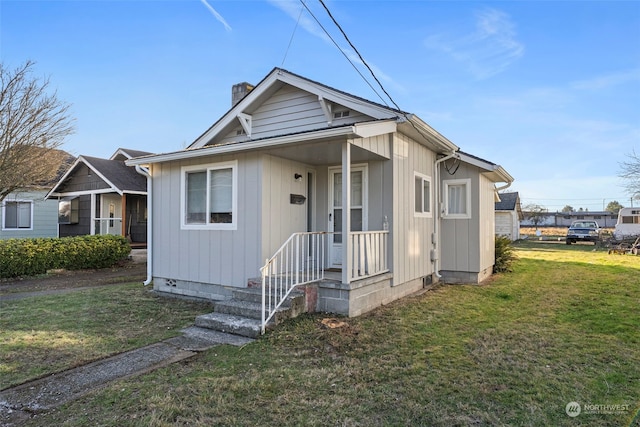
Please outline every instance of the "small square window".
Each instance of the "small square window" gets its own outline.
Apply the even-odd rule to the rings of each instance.
[[[416,172],[414,175],[414,210],[415,216],[420,216],[431,217],[431,178]]]
[[[444,189],[445,208],[444,217],[446,218],[459,219],[466,219],[471,218],[471,204],[470,183],[470,179],[460,179],[458,180],[451,180],[443,181]]]

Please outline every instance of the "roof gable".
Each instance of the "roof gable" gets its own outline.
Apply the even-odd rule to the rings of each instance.
[[[205,146],[232,143],[323,129],[366,121],[395,118],[405,114],[400,111],[389,108],[310,80],[276,67],[271,73],[209,129],[190,145],[189,149],[200,148]]]
[[[49,193],[47,197],[57,194],[62,194],[74,191],[68,191],[67,186],[80,174],[89,172],[96,175],[96,178],[92,184],[93,190],[102,189],[108,189],[119,194],[128,193],[146,193],[146,178],[136,172],[135,168],[126,166],[123,160],[112,160],[80,155]],[[90,191],[86,189],[81,191]]]

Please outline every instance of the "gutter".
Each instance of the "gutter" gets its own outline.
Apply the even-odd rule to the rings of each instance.
[[[432,238],[432,242],[434,246],[432,261],[434,265],[434,274],[439,279],[442,277],[439,272],[440,244],[439,228],[441,216],[440,197],[441,186],[440,179],[440,164],[445,161],[452,158],[460,158],[460,155],[455,151],[451,151],[450,154],[435,161],[434,165],[435,185],[435,202],[437,209],[433,216],[434,220],[434,230]]]
[[[139,165],[135,165],[136,172],[145,177],[147,181],[147,231],[147,277],[143,285],[146,286],[152,282],[152,246],[153,232],[152,221],[153,217],[152,200],[152,178],[149,170]]]

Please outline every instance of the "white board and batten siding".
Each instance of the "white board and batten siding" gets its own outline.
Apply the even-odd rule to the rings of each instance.
[[[397,285],[413,281],[433,273],[433,266],[431,259],[433,224],[433,218],[415,216],[415,172],[433,178],[433,170],[435,159],[435,153],[404,135],[397,133],[394,138],[393,145],[393,214],[392,218],[393,260],[393,284]],[[432,215],[435,205],[433,198],[433,180],[432,182],[431,201]]]
[[[261,197],[261,221],[262,237],[260,266],[262,266],[267,258],[270,258],[293,233],[307,231],[307,213],[308,199],[302,204],[291,204],[291,194],[308,198],[307,189],[307,174],[310,166],[271,155],[265,154],[260,157],[262,162],[261,181],[262,192]],[[303,175],[299,181],[295,181],[295,174]]]
[[[479,277],[481,281],[493,265],[495,249],[494,244],[495,227],[494,216],[495,201],[494,196],[494,184],[488,178],[484,177],[476,167],[465,163],[461,163],[455,174],[451,176],[444,168],[441,174],[443,185],[441,189],[443,196],[445,191],[444,182],[449,179],[470,179],[471,203],[470,218],[448,218],[444,216],[441,222],[441,271],[446,272],[454,272],[454,276],[445,277],[445,281],[476,282]]]
[[[330,127],[317,96],[289,85],[284,85],[264,103],[254,111],[250,113],[252,122],[251,139],[257,139],[314,130],[324,127]],[[351,109],[348,117],[332,119],[331,127],[343,124],[371,119]],[[249,139],[246,135],[242,136],[237,134],[242,128],[238,121],[238,126],[225,136],[219,143],[235,142]],[[345,108],[334,106],[334,112],[344,110]]]
[[[259,264],[261,256],[259,228],[260,208],[260,162],[259,155],[255,153],[246,153],[233,156],[223,156],[156,164],[152,166],[153,184],[153,219],[154,223],[153,238],[153,259],[154,277],[191,282],[213,284],[227,286],[246,286],[246,278],[255,276],[255,266]],[[181,207],[182,188],[181,173],[182,166],[205,165],[237,160],[237,228],[233,230],[186,230],[182,228]]]

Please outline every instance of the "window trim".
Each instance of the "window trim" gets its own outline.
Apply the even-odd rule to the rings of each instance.
[[[237,205],[238,197],[238,161],[230,161],[206,164],[186,166],[181,167],[180,207],[180,221],[182,230],[237,230],[238,218],[238,209]],[[207,183],[206,187],[207,195],[207,201],[205,204],[209,210],[209,198],[208,193],[210,188],[209,183],[210,171],[215,170],[220,170],[223,169],[232,169],[232,223],[207,223],[191,224],[186,222],[186,204],[187,196],[186,181],[187,173],[198,172],[207,172]],[[209,219],[208,213],[205,217]]]
[[[27,231],[33,231],[34,223],[34,201],[26,199],[10,199],[12,200],[5,199],[2,203],[2,231],[6,231],[10,232],[14,231],[18,232]],[[7,203],[28,203],[30,206],[30,223],[28,228],[14,227],[6,227],[6,220],[7,217],[6,212],[6,207]]]
[[[472,217],[471,194],[471,179],[467,178],[465,179],[443,180],[443,191],[444,209],[443,218],[450,219],[469,219]],[[449,187],[458,186],[461,185],[465,186],[466,198],[466,212],[462,213],[449,213]]]
[[[414,176],[413,183],[414,187],[413,208],[414,217],[429,218],[433,218],[433,199],[432,180],[430,176],[414,171]],[[416,201],[416,197],[415,197],[417,189],[415,187],[417,179],[421,179],[421,191],[423,204],[420,211],[417,210]],[[429,200],[429,211],[423,211],[424,203],[424,181],[427,181],[429,184],[429,192],[428,196]]]

